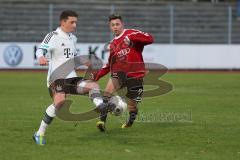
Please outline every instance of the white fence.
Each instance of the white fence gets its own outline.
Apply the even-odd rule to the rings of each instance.
[[[240,69],[240,45],[168,45],[154,44],[146,47],[143,54],[145,62],[157,63],[165,66],[170,69]],[[38,65],[37,60],[34,53],[39,43],[0,43],[0,69],[40,69],[47,68]],[[109,52],[103,53],[104,49],[104,43],[79,43],[78,46],[81,55],[85,55],[89,54],[89,49],[92,50],[96,49],[96,55],[102,59],[106,64]]]

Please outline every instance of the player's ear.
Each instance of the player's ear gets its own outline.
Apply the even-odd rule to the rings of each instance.
[[[108,25],[111,30],[112,25],[111,20],[108,24]]]
[[[111,22],[113,21],[109,21],[108,23],[110,27],[112,24]]]
[[[65,20],[61,20],[60,22],[60,26],[62,26],[64,21]]]

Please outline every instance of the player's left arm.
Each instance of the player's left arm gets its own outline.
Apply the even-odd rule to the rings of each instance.
[[[126,36],[126,40],[124,41],[128,41],[134,43],[142,43],[144,45],[148,45],[153,43],[154,41],[154,39],[152,35],[148,33],[140,31],[136,32],[130,34]]]

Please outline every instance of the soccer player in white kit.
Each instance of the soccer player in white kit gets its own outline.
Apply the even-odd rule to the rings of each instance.
[[[47,80],[47,86],[53,99],[53,104],[49,105],[46,110],[45,114],[38,130],[33,136],[33,140],[39,145],[44,145],[46,142],[44,138],[45,133],[46,129],[56,115],[57,110],[59,110],[65,101],[66,94],[82,94],[89,93],[90,98],[97,107],[102,108],[106,106],[103,102],[100,92],[99,87],[97,83],[89,80],[85,80],[81,77],[77,77],[77,75],[74,69],[74,61],[70,61],[75,58],[74,57],[76,53],[76,46],[77,38],[72,33],[76,28],[78,15],[74,11],[66,10],[61,13],[60,18],[60,26],[54,31],[46,35],[39,48],[37,49],[36,54],[40,65],[49,65]],[[66,70],[69,71],[70,68],[70,72],[66,72]]]

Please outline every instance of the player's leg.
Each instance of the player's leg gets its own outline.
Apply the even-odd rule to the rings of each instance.
[[[64,92],[67,94],[72,94],[76,95],[83,94],[89,94],[89,97],[92,101],[96,107],[100,108],[104,108],[103,104],[103,100],[101,95],[100,92],[99,86],[97,83],[90,80],[83,80],[83,78],[81,77],[75,77],[71,78],[65,79],[64,84]]]
[[[61,107],[61,106],[64,102],[65,98],[65,94],[63,93],[56,93],[53,95],[54,103],[52,104],[48,107],[47,108],[43,118],[40,126],[38,132],[37,130],[37,135],[45,135],[46,127],[47,129],[48,125],[50,125],[56,115],[57,109],[58,111]]]
[[[97,83],[90,80],[82,80],[77,83],[77,93],[80,94],[84,94],[88,93],[89,95],[89,97],[94,104],[95,106],[100,108],[103,107],[103,99],[101,94],[100,91],[99,85]]]
[[[127,91],[128,89],[126,96],[128,99],[128,103],[129,117],[126,123],[123,124],[122,127],[123,128],[131,127],[133,124],[137,116],[138,112],[138,103],[141,102],[142,95],[143,91],[143,80],[141,79],[129,79],[127,82]]]
[[[77,84],[77,93],[80,94],[84,94],[88,93],[89,95],[89,97],[95,105],[97,107],[98,107],[100,114],[100,119],[101,119],[106,116],[107,112],[107,108],[108,104],[104,101],[100,92],[100,88],[98,84],[95,82],[89,80],[85,80],[83,81],[79,81]],[[97,127],[102,131],[106,130],[105,129],[105,126],[103,121],[97,123]]]
[[[44,136],[47,128],[51,123],[56,115],[57,110],[60,109],[65,100],[65,93],[61,90],[56,91],[56,89],[53,85],[49,87],[50,95],[51,95],[53,99],[53,104],[49,105],[46,110],[43,118],[40,124],[38,131],[34,134],[33,138],[36,143],[40,145],[44,145],[46,143],[44,139]]]
[[[128,103],[129,117],[126,123],[123,124],[122,127],[123,128],[131,127],[133,124],[137,116],[138,112],[137,102],[134,100],[130,99],[129,98]]]
[[[105,90],[103,96],[104,103],[108,104],[110,107],[111,108],[115,107],[111,103],[110,105],[109,100],[113,93],[117,91],[120,87],[119,82],[117,78],[112,78],[114,77],[110,78],[105,88]],[[107,112],[101,112],[100,115],[100,121],[97,122],[97,128],[101,131],[105,131],[105,125],[107,117]]]
[[[109,104],[112,105],[114,104],[110,104],[109,99],[111,98],[112,94],[116,92],[120,87],[119,80],[118,78],[112,78],[114,77],[110,78],[105,88],[103,95],[104,102]],[[103,116],[103,121],[106,121],[107,115],[105,116]]]

